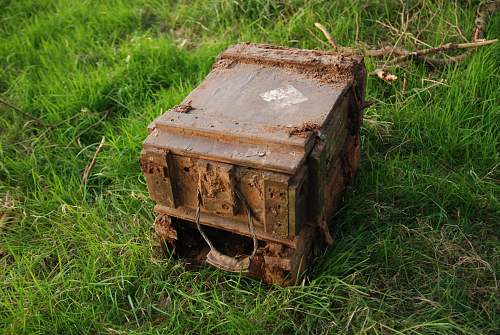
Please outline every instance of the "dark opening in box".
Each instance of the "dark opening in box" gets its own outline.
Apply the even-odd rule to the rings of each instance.
[[[184,220],[176,218],[172,218],[172,226],[177,232],[177,240],[175,246],[174,253],[177,257],[185,259],[187,263],[195,265],[204,263],[207,254],[210,250],[207,244],[196,227],[194,223]],[[217,250],[224,254],[232,257],[236,257],[248,255],[252,254],[253,242],[251,238],[220,229],[206,226],[202,226],[203,231]],[[265,243],[259,241],[259,247]]]
[[[291,278],[291,257],[293,253],[293,249],[279,244],[261,240],[258,240],[258,248],[253,258],[252,256],[248,270],[248,274],[253,277],[274,279],[275,282],[279,278],[283,282]],[[188,221],[176,218],[172,218],[171,225],[178,235],[174,245],[165,243],[166,247],[173,252],[175,258],[183,260],[188,268],[195,267],[206,263],[207,255],[211,250],[193,222]],[[243,258],[251,254],[253,250],[253,239],[249,237],[244,236],[220,229],[206,226],[202,226],[203,231],[215,248],[222,254],[239,259]]]

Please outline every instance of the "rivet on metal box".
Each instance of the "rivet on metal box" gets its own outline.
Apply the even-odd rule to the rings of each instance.
[[[346,56],[336,53],[246,43],[232,46],[220,55],[205,80],[177,106],[154,120],[150,125],[141,156],[141,164],[150,196],[156,203],[155,231],[162,242],[172,247],[176,254],[190,264],[208,263],[226,271],[242,272],[270,283],[284,285],[294,284],[303,272],[332,240],[327,224],[340,200],[346,184],[351,180],[360,156],[360,131],[366,74],[362,58],[358,56]]]

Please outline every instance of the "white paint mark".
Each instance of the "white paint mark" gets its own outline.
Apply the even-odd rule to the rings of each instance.
[[[273,90],[270,90],[260,94],[259,95],[262,99],[268,102],[276,102],[280,106],[286,107],[294,104],[298,104],[308,100],[308,98],[301,93],[298,89],[291,85],[286,85],[288,86],[278,88]]]

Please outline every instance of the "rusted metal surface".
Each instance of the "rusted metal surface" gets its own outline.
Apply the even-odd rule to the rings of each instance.
[[[189,263],[196,264],[206,262],[229,271],[243,266],[245,272],[264,281],[283,285],[292,284],[307,266],[331,240],[327,224],[340,200],[346,184],[351,180],[359,159],[359,132],[366,75],[362,60],[333,53],[251,44],[240,44],[230,48],[220,55],[208,77],[178,105],[152,122],[141,156],[141,164],[151,197],[157,204],[155,211],[160,215],[155,224],[156,234]],[[251,241],[255,238],[257,242],[252,252]]]

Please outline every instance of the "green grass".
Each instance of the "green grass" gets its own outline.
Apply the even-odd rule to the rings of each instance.
[[[500,122],[500,46],[482,47],[463,63],[436,70],[413,64],[405,70],[408,85],[404,90],[402,79],[390,85],[369,77],[367,95],[374,103],[367,111],[362,133],[363,154],[359,171],[332,223],[337,242],[309,274],[304,286],[286,288],[265,286],[259,282],[209,268],[186,272],[179,261],[158,256],[152,236],[153,211],[137,161],[149,121],[178,102],[205,77],[218,53],[237,41],[269,42],[288,46],[327,49],[313,22],[322,22],[342,46],[353,46],[357,39],[370,44],[385,42],[414,47],[408,34],[400,38],[378,22],[389,22],[401,29],[401,11],[409,12],[408,31],[432,46],[449,41],[464,41],[454,24],[470,39],[477,1],[455,3],[450,1],[412,1],[403,9],[398,1],[206,1],[102,1],[4,0],[0,2],[0,96],[24,110],[24,114],[0,104],[0,191],[3,218],[0,222],[0,334],[136,333],[238,333],[285,334],[296,333],[443,334],[495,334],[500,327],[498,294],[500,210],[499,164]],[[91,159],[102,136],[107,138],[86,187],[80,185],[82,171]],[[497,14],[488,22],[487,38],[499,38],[500,18]],[[402,78],[403,69],[395,73]]]

